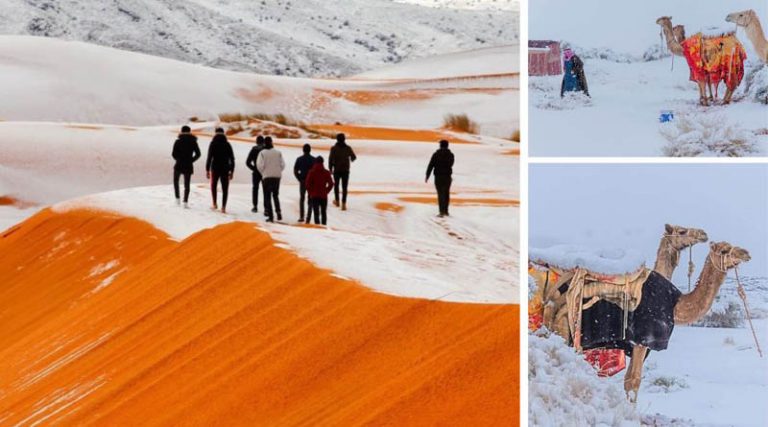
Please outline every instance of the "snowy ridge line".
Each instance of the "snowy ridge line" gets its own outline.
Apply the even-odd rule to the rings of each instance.
[[[398,198],[386,198],[381,195],[353,194],[354,208],[344,213],[331,209],[329,213],[329,227],[324,229],[307,228],[286,222],[273,224],[264,223],[261,215],[250,213],[250,192],[243,191],[245,186],[232,185],[227,214],[223,215],[195,202],[190,210],[176,207],[165,186],[133,188],[86,196],[54,205],[50,208],[56,212],[84,209],[138,218],[169,234],[174,240],[181,241],[202,230],[235,221],[251,223],[258,229],[269,233],[280,247],[290,247],[294,253],[320,267],[351,279],[377,292],[400,297],[428,299],[450,302],[492,304],[518,304],[518,286],[510,281],[518,269],[516,259],[509,261],[509,254],[517,251],[515,247],[498,239],[494,233],[499,231],[485,224],[516,213],[516,208],[470,206],[453,208],[457,212],[475,212],[465,218],[459,216],[447,222],[433,219],[434,206],[421,203],[406,204],[406,208],[395,214],[377,209],[376,203],[391,200],[398,204]],[[292,190],[280,198],[285,215],[295,215],[298,210],[296,196]],[[190,198],[196,201],[208,199],[208,190],[193,186]],[[349,259],[367,260],[350,264]],[[487,221],[475,219],[488,216]]]

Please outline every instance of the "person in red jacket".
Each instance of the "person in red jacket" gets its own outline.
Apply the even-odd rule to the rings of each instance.
[[[310,207],[314,215],[315,224],[327,225],[327,216],[328,194],[334,187],[334,181],[329,171],[323,165],[324,160],[322,156],[318,156],[315,160],[315,163],[307,175],[305,185],[310,201]],[[310,223],[309,215],[305,223]]]

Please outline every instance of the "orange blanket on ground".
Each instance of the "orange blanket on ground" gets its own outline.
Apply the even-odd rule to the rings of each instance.
[[[744,75],[744,62],[746,58],[745,49],[734,35],[727,35],[716,37],[704,37],[700,32],[688,38],[682,42],[685,57],[689,66],[691,81],[703,81],[707,76],[714,85],[724,82],[730,91],[735,89],[740,83]]]

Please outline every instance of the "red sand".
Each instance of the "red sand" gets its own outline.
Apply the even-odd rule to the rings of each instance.
[[[13,197],[9,196],[0,196],[0,206],[13,206],[22,209],[35,206],[35,204],[17,199]]]
[[[375,204],[376,209],[383,211],[398,213],[404,210],[404,206],[398,204],[383,202],[379,202]]]
[[[287,251],[276,247],[270,236],[245,223],[232,223],[201,232],[178,244],[143,221],[81,210],[60,215],[46,209],[0,239],[0,275],[5,279],[0,289],[0,424],[41,422],[71,425],[434,425],[481,426],[518,425],[519,306],[446,303],[379,295],[353,282],[340,279]],[[117,259],[120,263],[114,270],[89,276],[95,266]],[[125,268],[110,285],[92,295],[91,291],[106,277]]]
[[[306,126],[307,128],[320,133],[334,136],[337,133],[345,133],[348,139],[363,139],[380,140],[403,141],[424,142],[435,143],[442,139],[448,139],[451,143],[470,144],[478,144],[470,140],[458,138],[450,134],[437,130],[421,130],[389,128],[348,125],[314,124]]]
[[[464,206],[477,206],[500,207],[519,207],[519,200],[509,199],[474,198],[454,198],[452,197],[450,201],[451,205]],[[399,197],[398,199],[404,202],[428,204],[437,204],[437,197],[426,197],[414,196],[412,197]]]

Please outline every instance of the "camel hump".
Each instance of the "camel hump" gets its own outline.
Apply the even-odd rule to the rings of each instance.
[[[698,33],[705,39],[713,39],[727,37],[735,37],[736,33],[734,29],[730,28],[720,27],[708,27],[703,29]]]

